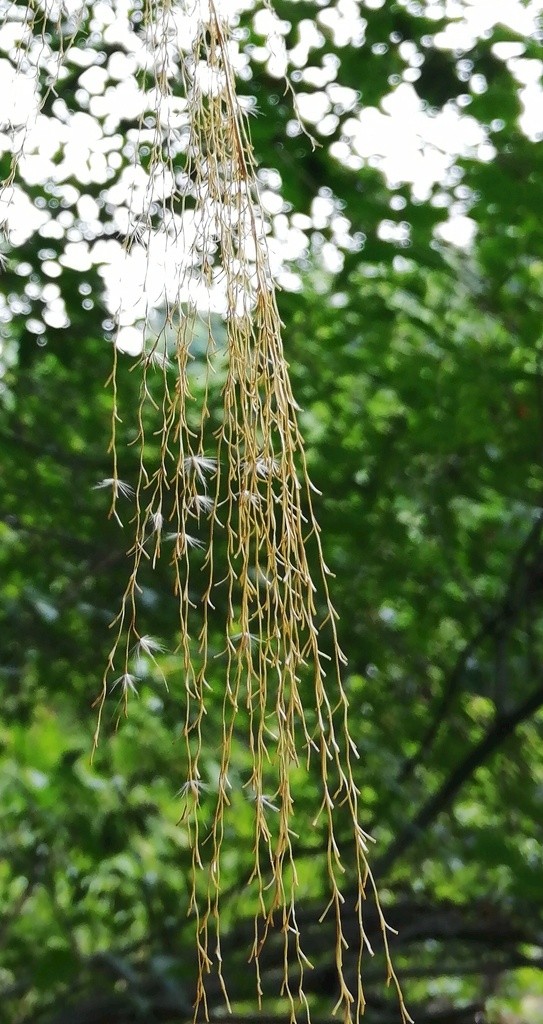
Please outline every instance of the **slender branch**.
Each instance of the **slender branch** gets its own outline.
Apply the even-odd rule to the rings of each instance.
[[[406,850],[416,843],[423,833],[442,812],[450,808],[461,788],[502,744],[512,735],[518,726],[528,719],[543,706],[543,685],[541,685],[522,703],[512,712],[496,719],[492,727],[478,744],[472,747],[434,795],[422,806],[414,818],[400,833],[375,866],[376,875],[382,877],[387,874],[397,859],[405,854]]]
[[[543,528],[543,515],[539,514],[516,555],[504,596],[498,608],[484,620],[478,630],[462,649],[450,674],[433,719],[421,740],[417,751],[405,761],[399,773],[398,782],[403,783],[412,776],[417,766],[425,760],[433,746],[460,686],[468,662],[484,641],[490,637],[500,635],[505,628],[513,624],[524,604],[532,582],[528,558],[533,552],[534,562],[541,555],[541,535]],[[522,585],[519,593],[519,583],[522,579]]]

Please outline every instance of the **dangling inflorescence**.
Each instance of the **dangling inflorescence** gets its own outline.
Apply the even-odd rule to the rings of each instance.
[[[206,1009],[205,976],[214,965],[228,1001],[222,974],[221,885],[227,821],[236,829],[232,781],[236,735],[241,729],[250,764],[244,788],[254,808],[252,845],[255,928],[251,955],[261,996],[260,956],[271,931],[282,936],[284,970],[282,995],[288,999],[290,1019],[309,1007],[303,977],[309,967],[296,917],[298,879],[294,845],[296,818],[293,780],[317,760],[321,779],[312,822],[326,833],[328,906],[335,918],[339,1007],[349,1022],[365,1010],[360,971],[363,949],[371,950],[364,928],[362,906],[368,884],[376,896],[389,974],[398,989],[402,1021],[409,1019],[388,953],[387,932],[367,858],[369,836],[361,829],[351,760],[358,756],[349,731],[340,651],[300,430],[284,352],[267,239],[268,225],[261,204],[245,109],[235,90],[236,45],[228,21],[213,0],[197,2],[193,9],[172,0],[146,0],[138,59],[143,76],[153,81],[146,98],[152,115],[140,119],[139,140],[145,140],[145,174],[138,178],[144,145],[134,147],[134,174],[124,233],[127,259],[140,251],[150,267],[160,252],[164,268],[163,323],[153,331],[157,302],[150,297],[142,325],[140,406],[137,411],[138,478],[130,485],[119,479],[117,438],[119,415],[117,372],[121,344],[114,345],[111,478],[96,486],[112,489],[111,514],[118,518],[121,499],[135,500],[131,571],[113,627],[114,638],[97,703],[96,747],[105,701],[113,691],[125,709],[138,688],[137,665],[143,656],[159,669],[163,646],[141,628],[140,572],[164,558],[170,563],[179,619],[178,657],[182,665],[186,775],[181,787],[184,822],[192,850],[191,912],[195,917],[198,960],[196,1007]],[[342,963],[346,947],[340,881],[344,868],[335,832],[337,811],[349,823],[351,868],[358,885],[353,907],[357,921],[358,965],[356,986],[348,985]],[[202,794],[210,807],[202,753],[212,745],[221,749],[211,814],[203,821]],[[211,736],[206,728],[207,707],[221,686],[222,734]],[[197,355],[204,380],[196,385],[191,367]],[[322,628],[327,631],[332,657],[321,652]],[[312,580],[308,550],[317,558],[318,578]]]

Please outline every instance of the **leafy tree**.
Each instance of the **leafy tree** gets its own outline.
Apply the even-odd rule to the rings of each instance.
[[[260,114],[249,125],[263,189],[288,204],[269,216],[275,239],[290,226],[306,233],[307,252],[289,264],[279,301],[287,356],[312,483],[323,493],[311,497],[330,570],[340,645],[349,655],[344,681],[360,761],[353,766],[360,793],[361,823],[377,840],[371,861],[387,920],[399,932],[390,945],[409,1009],[418,1022],[490,1020],[529,988],[538,993],[542,950],[539,871],[541,836],[541,388],[542,236],[537,214],[542,177],[541,150],[519,130],[520,98],[515,66],[495,44],[517,43],[526,59],[538,58],[538,39],[498,26],[460,53],[446,42],[453,23],[437,5],[368,7],[275,2],[277,34],[265,49],[266,5],[246,8],[237,27],[240,52],[247,58],[239,89],[255,99]],[[138,697],[116,731],[118,685],[104,711],[105,736],[89,767],[94,699],[111,644],[108,628],[126,588],[131,506],[119,497],[120,528],[95,484],[113,475],[106,450],[111,418],[112,304],[111,242],[118,231],[127,249],[138,244],[129,218],[128,171],[133,161],[152,175],[155,81],[140,65],[136,73],[143,100],[130,109],[130,55],[142,52],[142,10],[118,5],[4,5],[3,67],[36,74],[51,148],[34,157],[15,113],[4,137],[3,176],[17,169],[15,203],[28,199],[38,219],[10,229],[3,276],[1,605],[3,867],[2,996],[7,1021],[88,1022],[191,1019],[198,959],[190,917],[192,853],[187,837],[186,811],[185,674],[178,610],[167,557],[142,566],[144,629],[137,654]],[[378,165],[357,155],[351,121],[403,82],[412,82],[430,113],[468,107],[496,152],[462,156],[422,203],[408,183],[385,181]],[[254,891],[247,884],[253,865],[254,805],[247,797],[252,762],[242,731],[232,731],[232,815],[225,828],[221,884],[224,973],[235,1019],[255,1014]],[[299,829],[291,844],[298,876],[297,921],[310,962],[303,982],[311,1010],[327,1018],[339,996],[334,920],[319,921],[327,902],[326,833],[311,824],[321,782],[316,763],[296,781]],[[136,483],[141,371],[127,355],[118,354],[119,478]],[[375,904],[368,900],[363,922],[376,957],[362,957],[368,1020],[399,1021],[398,1003],[382,989],[386,971]],[[345,982],[356,992],[356,864],[348,812],[337,807],[336,835],[344,861]],[[321,145],[313,150],[297,123],[272,57],[282,41],[291,58],[301,113],[306,92],[329,108],[312,129]],[[261,955],[260,976],[266,1020],[284,1016],[283,936],[272,933]],[[460,203],[476,227],[474,242],[464,250],[445,245],[438,227]],[[202,811],[210,817],[222,759],[218,744],[201,750]],[[201,402],[207,326],[194,322],[190,389]],[[91,122],[99,127],[77,171],[69,161],[75,123],[91,134]],[[219,593],[209,624],[210,655],[220,654],[223,606]],[[220,977],[205,979],[210,1018],[224,1013]],[[221,424],[221,372],[208,397],[210,431]],[[144,408],[147,460],[157,456],[152,405]],[[222,701],[209,700],[209,733],[221,736]],[[152,397],[172,371],[163,363],[145,378]],[[310,574],[318,573],[318,546],[307,546]],[[221,677],[221,658],[210,657],[210,684]],[[217,565],[228,567],[229,551],[217,541]],[[163,295],[152,314],[158,324],[168,302]],[[154,648],[147,637],[168,640],[168,652]],[[332,654],[333,636],[323,634],[323,654]],[[221,343],[222,323],[213,318],[211,328]],[[47,181],[38,169],[51,154]],[[111,88],[126,98],[122,114]]]

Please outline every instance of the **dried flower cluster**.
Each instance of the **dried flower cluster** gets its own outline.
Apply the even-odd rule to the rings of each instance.
[[[96,745],[105,703],[111,693],[125,707],[138,690],[138,664],[147,658],[158,668],[163,646],[140,627],[139,580],[142,568],[168,558],[179,612],[179,656],[183,667],[186,774],[180,793],[184,803],[183,822],[190,836],[193,869],[191,911],[195,919],[199,969],[196,1010],[206,1004],[205,977],[212,968],[222,980],[221,891],[226,822],[232,823],[232,761],[235,730],[244,728],[252,765],[246,787],[254,812],[252,884],[257,907],[252,955],[260,995],[259,957],[270,932],[283,936],[285,969],[282,994],[288,1000],[290,1020],[310,1009],[303,987],[308,964],[296,918],[297,874],[293,844],[297,824],[292,776],[317,759],[321,768],[321,787],[313,817],[327,831],[328,910],[336,919],[336,963],[340,989],[338,1005],[347,1021],[357,1020],[365,1007],[361,981],[351,991],[345,978],[341,878],[344,868],[334,830],[338,809],[351,826],[351,869],[357,874],[358,977],[366,939],[362,910],[367,886],[376,891],[367,860],[368,838],[359,824],[358,794],[350,764],[357,751],[348,731],[347,700],[340,676],[344,658],[339,648],[300,431],[284,353],[266,238],[268,226],[259,202],[256,171],[244,110],[237,97],[229,25],[212,0],[191,10],[192,40],[181,39],[179,14],[188,12],[172,0],[146,0],[143,24],[148,64],[153,76],[154,128],[146,133],[148,185],[130,207],[125,243],[127,254],[141,246],[151,259],[152,241],[160,236],[175,289],[164,289],[164,326],[153,335],[149,318],[142,329],[141,398],[137,413],[138,479],[129,484],[119,479],[117,443],[119,408],[117,380],[118,346],[112,376],[112,477],[96,485],[112,490],[112,514],[118,518],[122,501],[135,508],[131,571],[114,628],[114,640],[99,697]],[[203,752],[210,744],[221,749],[212,816],[204,823],[199,808],[211,790],[202,767]],[[210,698],[210,676],[221,679],[222,736],[206,733],[206,705]],[[200,357],[199,408],[193,395],[194,338],[208,338]],[[223,406],[219,424],[212,419],[209,397],[218,390],[213,380],[219,380]],[[219,608],[224,610],[222,651],[213,648]],[[320,567],[319,579],[311,579],[307,550],[315,551]],[[335,652],[331,662],[320,652],[323,627]],[[398,986],[388,953],[386,924],[380,915],[390,978]],[[218,535],[227,561],[216,567]],[[223,309],[219,338],[214,305]],[[399,992],[402,1020],[409,1020]],[[208,296],[208,312],[196,297]]]

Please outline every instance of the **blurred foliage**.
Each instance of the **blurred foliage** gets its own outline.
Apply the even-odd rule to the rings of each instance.
[[[342,120],[313,153],[306,137],[288,135],[292,101],[260,61],[243,88],[256,98],[261,114],[250,123],[261,167],[278,169],[291,211],[309,214],[320,189],[330,190],[362,243],[348,252],[336,276],[322,269],[318,252],[330,229],[311,233],[311,259],[299,265],[304,290],[280,295],[284,334],[313,480],[322,493],[315,501],[340,620],[340,640],[350,659],[346,680],[360,759],[357,769],[366,826],[377,840],[372,857],[389,922],[400,932],[391,944],[410,1010],[418,1022],[537,1021],[541,1012],[543,953],[541,870],[543,803],[543,501],[543,230],[540,217],[543,150],[519,132],[519,83],[493,51],[495,42],[521,42],[529,59],[540,56],[538,42],[499,26],[463,54],[435,43],[448,18],[432,4],[385,4],[358,8],[366,20],[364,40],[339,46],[320,21],[322,45],[311,50],[312,66],[336,58],[338,82],[359,92],[362,105],[378,105],[406,70],[400,43],[411,40],[422,59],[415,87],[431,111],[470,91],[458,65],[486,78],[486,91],[471,94],[470,113],[486,126],[497,156],[491,161],[461,158],[455,180],[435,189],[456,202],[459,181],[478,234],[469,252],[446,247],[434,233],[448,206],[413,199],[407,184],[393,190],[406,201],[397,214],[378,166],[351,170],[332,157],[329,146],[342,135]],[[66,241],[35,234],[9,258],[0,282],[6,301],[2,328],[0,418],[0,641],[1,721],[0,999],[6,1024],[98,1024],[190,1020],[194,990],[194,924],[187,916],[190,853],[182,818],[184,682],[175,654],[157,658],[170,690],[151,661],[143,665],[140,697],[118,729],[114,700],[95,764],[89,765],[96,695],[109,644],[108,628],[125,584],[127,541],[95,483],[110,475],[107,451],[111,349],[101,275],[64,268],[57,282],[71,326],[47,328],[38,340],[27,324],[44,313],[44,246],[59,256]],[[310,821],[296,839],[300,888],[299,922],[314,969],[305,982],[316,1016],[327,1021],[337,996],[331,923],[319,923],[325,852]],[[250,858],[234,843],[224,859],[224,897],[228,926],[224,952],[235,1019],[255,1019],[253,970],[246,965],[253,940]],[[148,632],[176,646],[177,614],[166,564],[158,563],[143,590]],[[383,988],[383,957],[364,962],[368,1021],[384,1024],[398,1020],[396,1004]],[[280,1021],[283,1009],[276,983],[282,956],[280,935],[263,960],[264,1020]],[[275,1],[275,10],[289,23],[286,44],[292,48],[323,5]],[[252,835],[252,807],[244,795],[246,751],[237,736],[236,834]],[[384,219],[409,223],[410,244],[401,248],[381,239],[378,227]],[[137,405],[138,374],[121,358],[121,408]],[[69,108],[77,110],[79,66],[73,62],[60,91]],[[223,1015],[223,993],[212,974],[208,994],[211,1019]],[[131,481],[137,472],[137,453],[127,445],[119,475]],[[26,185],[30,201],[51,200],[50,184]],[[208,784],[217,776],[218,749],[204,752]],[[244,17],[247,47],[262,45],[248,12]],[[210,712],[210,733],[221,716],[220,690]],[[377,936],[376,908],[367,906],[368,933]],[[99,198],[102,186],[91,182],[83,190]],[[128,414],[120,438],[131,440]],[[355,910],[346,897],[346,926]],[[309,775],[307,794],[319,783]]]

